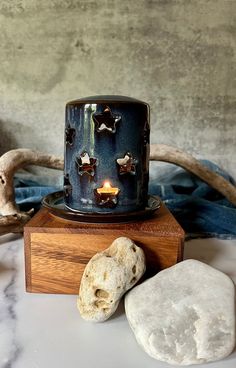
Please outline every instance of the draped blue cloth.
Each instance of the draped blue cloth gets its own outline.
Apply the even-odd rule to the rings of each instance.
[[[190,237],[211,237],[232,238],[236,237],[236,207],[219,193],[208,185],[193,175],[181,168],[171,165],[166,165],[158,175],[159,168],[154,167],[151,171],[149,189],[149,193],[157,195],[161,197],[163,201]],[[235,185],[233,178],[226,172],[210,161],[205,160],[201,160],[202,164],[222,176],[231,183]]]
[[[170,164],[161,165],[157,163],[151,163],[150,168],[149,194],[158,195],[166,205],[186,232],[189,237],[209,237],[236,238],[236,207],[234,206],[220,194],[198,178],[181,168]],[[41,199],[46,195],[55,191],[62,189],[62,184],[53,186],[38,184],[37,182],[15,177],[15,189],[16,201],[22,210],[27,210],[33,207],[36,211],[40,207]],[[218,173],[230,182],[234,184],[233,178],[226,172],[210,161],[202,160],[202,163],[213,171]]]

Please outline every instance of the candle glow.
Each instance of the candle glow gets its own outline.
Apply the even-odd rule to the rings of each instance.
[[[103,185],[103,187],[99,188],[97,188],[97,193],[102,194],[106,194],[117,195],[119,192],[119,188],[113,187],[111,185],[109,181],[105,181]]]

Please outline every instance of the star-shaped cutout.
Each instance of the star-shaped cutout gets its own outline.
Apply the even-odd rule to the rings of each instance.
[[[78,157],[76,157],[76,162],[78,166],[78,172],[81,176],[85,174],[87,174],[93,177],[95,174],[95,169],[97,165],[97,159],[89,156],[89,154],[85,151]]]
[[[70,195],[72,191],[72,187],[70,182],[69,179],[69,174],[66,174],[64,177],[64,191],[65,197],[69,197],[69,195]]]
[[[95,123],[95,128],[97,132],[107,131],[111,133],[115,133],[116,131],[116,124],[121,121],[121,117],[120,115],[116,115],[112,113],[109,107],[106,107],[103,112],[104,113],[95,113],[92,115],[94,123]]]
[[[74,139],[76,133],[75,129],[70,127],[70,124],[66,127],[65,132],[65,136],[66,144],[69,144],[70,146],[73,145]]]
[[[137,160],[133,158],[132,154],[129,152],[127,152],[124,156],[123,158],[118,158],[116,161],[119,167],[119,174],[121,175],[128,174],[135,175],[136,173],[136,168]]]

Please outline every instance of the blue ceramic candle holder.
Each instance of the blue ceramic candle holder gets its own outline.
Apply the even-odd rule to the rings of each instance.
[[[150,130],[149,119],[149,104],[132,98],[120,96],[95,96],[81,99],[67,103],[66,108],[65,143],[64,190],[64,200],[66,207],[75,211],[90,213],[101,213],[105,214],[130,212],[144,209],[147,204],[148,196],[149,161],[149,134]]]

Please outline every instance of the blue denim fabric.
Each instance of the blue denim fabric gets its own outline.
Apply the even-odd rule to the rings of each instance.
[[[189,237],[211,237],[232,238],[236,238],[236,207],[234,206],[219,193],[196,177],[183,169],[172,165],[165,165],[160,174],[160,168],[153,166],[150,174],[149,193],[157,195],[161,197],[163,201],[184,229]],[[202,164],[221,175],[227,180],[234,184],[234,180],[223,170],[211,162],[202,159]]]
[[[15,194],[16,202],[19,206],[22,211],[26,211],[32,208],[34,208],[36,212],[40,207],[42,198],[48,194],[62,189],[61,187],[55,186],[40,185],[36,182],[35,181],[18,178],[16,177],[14,180],[15,190]]]
[[[226,238],[236,238],[236,208],[217,192],[199,179],[177,166],[166,164],[160,167],[158,163],[151,163],[150,168],[150,172],[149,193],[160,196],[163,201],[170,210],[181,225],[189,237],[204,237],[206,236]],[[39,208],[42,197],[61,188],[57,186],[44,186],[32,181],[19,179],[16,178],[15,187],[16,200],[22,210],[26,210],[32,208],[38,209]],[[234,184],[233,179],[223,170],[211,162],[202,159],[203,164],[212,170],[223,176],[227,180]]]

